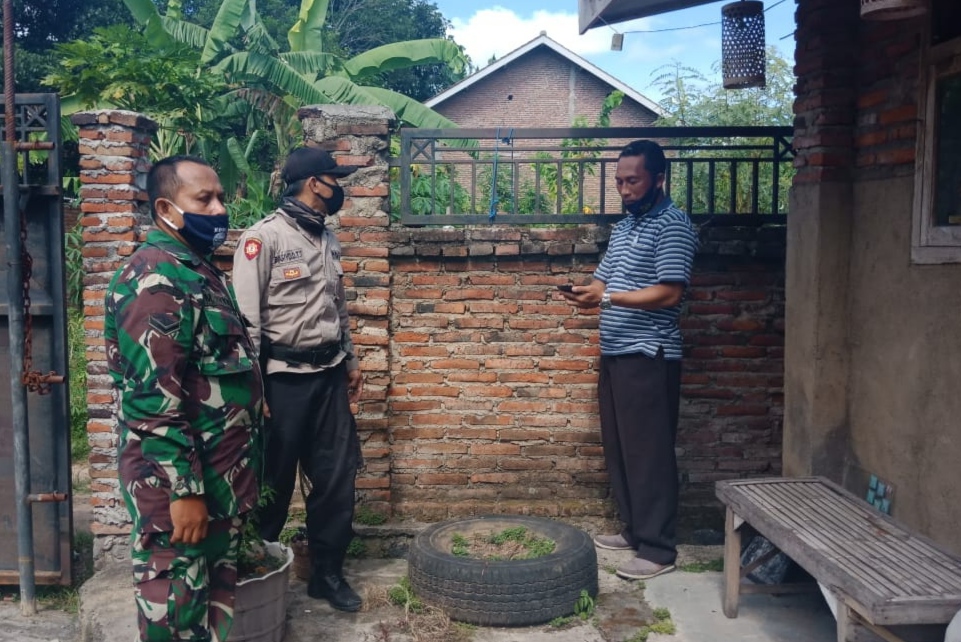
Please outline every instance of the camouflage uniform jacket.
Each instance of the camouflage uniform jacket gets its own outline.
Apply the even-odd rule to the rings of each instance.
[[[108,368],[118,395],[118,418],[121,431],[119,473],[122,492],[138,532],[171,532],[170,501],[189,495],[204,495],[210,519],[221,519],[247,512],[257,504],[260,467],[260,429],[262,418],[263,380],[243,318],[222,272],[174,238],[158,230],[150,230],[144,243],[112,278],[105,299],[105,334]]]

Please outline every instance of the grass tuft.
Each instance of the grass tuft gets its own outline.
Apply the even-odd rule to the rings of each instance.
[[[355,512],[354,521],[360,524],[372,526],[382,525],[388,521],[387,515],[373,510],[367,506],[362,504],[357,507]]]
[[[719,558],[705,561],[695,561],[678,566],[679,571],[692,573],[719,572],[723,571],[723,559]]]

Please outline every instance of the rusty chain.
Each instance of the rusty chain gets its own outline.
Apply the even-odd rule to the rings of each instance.
[[[20,207],[20,232],[22,275],[22,284],[24,319],[24,346],[22,382],[29,392],[45,395],[51,392],[51,383],[62,383],[64,379],[54,371],[44,374],[33,370],[32,353],[32,316],[30,312],[31,301],[30,296],[30,280],[32,276],[32,257],[27,248],[27,222],[25,209]]]

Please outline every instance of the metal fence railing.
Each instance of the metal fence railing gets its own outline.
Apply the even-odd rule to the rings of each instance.
[[[791,127],[695,127],[502,129],[401,129],[399,156],[391,160],[391,207],[394,220],[411,225],[461,225],[494,222],[508,224],[563,224],[614,221],[622,215],[621,202],[614,181],[618,153],[626,143],[643,137],[659,141],[669,160],[666,185],[670,197],[696,220],[707,217],[735,225],[770,221],[786,214],[786,194],[794,173]]]

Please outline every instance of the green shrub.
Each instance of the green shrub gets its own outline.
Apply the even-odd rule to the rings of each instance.
[[[88,410],[87,405],[87,367],[83,309],[70,307],[67,312],[68,346],[68,377],[70,413],[70,432],[72,461],[77,462],[84,460],[88,457],[90,449],[87,433]]]

